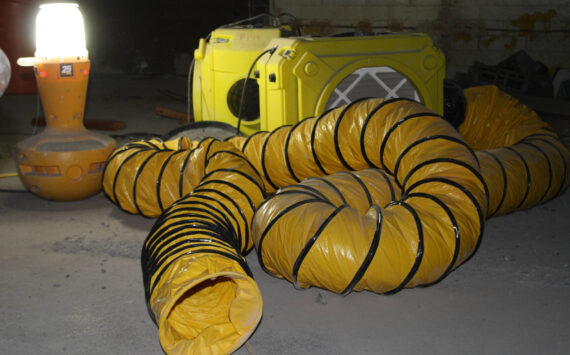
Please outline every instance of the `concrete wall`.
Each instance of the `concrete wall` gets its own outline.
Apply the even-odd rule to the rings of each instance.
[[[424,32],[430,34],[435,43],[447,55],[448,77],[454,77],[458,71],[464,72],[475,60],[485,64],[494,65],[519,50],[524,50],[534,59],[542,62],[547,65],[552,75],[558,68],[570,68],[570,2],[566,0],[269,0],[272,13],[288,12],[296,16],[302,24],[304,33],[323,35],[350,31],[375,32],[389,31]]]

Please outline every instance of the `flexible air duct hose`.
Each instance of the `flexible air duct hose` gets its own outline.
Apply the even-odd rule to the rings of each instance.
[[[253,137],[261,148],[261,164],[252,163],[262,173],[267,185],[278,188],[312,176],[324,175],[342,171],[357,171],[370,166],[383,169],[393,176],[395,183],[373,186],[356,174],[341,173],[320,179],[320,185],[309,181],[299,186],[312,186],[316,192],[312,193],[295,188],[281,190],[266,200],[255,215],[252,231],[261,266],[270,273],[287,279],[299,287],[316,286],[345,294],[353,290],[368,290],[379,293],[394,293],[402,288],[434,283],[471,255],[480,240],[486,212],[487,197],[476,157],[451,125],[416,102],[400,99],[383,101],[377,99],[355,102],[316,118],[307,119],[292,127],[284,127],[270,133],[263,133]],[[393,189],[403,192],[401,198],[390,199]],[[251,143],[245,142],[242,149],[249,159],[248,149]],[[373,180],[385,180],[378,174]],[[338,189],[331,190],[334,181]]]
[[[291,137],[295,137],[298,127],[305,124],[317,128],[310,130],[314,138],[316,129],[331,150],[323,154],[314,143],[305,151],[297,152],[296,156],[313,156],[313,171],[320,161],[328,159],[326,164],[332,171],[361,169],[363,160],[392,174],[402,193],[402,198],[396,202],[384,205],[366,194],[350,200],[371,201],[363,210],[351,203],[283,189],[266,200],[254,217],[253,234],[261,266],[270,273],[287,279],[298,287],[316,286],[343,293],[362,289],[383,293],[436,282],[470,256],[479,241],[477,233],[481,231],[485,204],[478,194],[473,163],[466,159],[469,153],[453,133],[437,129],[436,117],[407,110],[414,105],[400,100],[391,100],[364,110],[366,114],[359,114],[359,104],[353,104],[312,121],[306,120],[291,129],[284,128],[262,136],[260,146],[285,147],[276,153],[261,154],[262,169],[256,166],[269,185],[276,187],[289,182],[276,176],[287,176],[286,163],[279,166],[280,154],[287,155]],[[467,90],[467,118],[461,129],[477,149],[487,149],[476,152],[489,190],[489,215],[497,215],[528,207],[551,199],[568,186],[568,151],[548,126],[533,112],[495,87],[481,87]],[[370,220],[375,214],[367,209],[375,205],[385,206],[374,220]],[[467,212],[474,207],[479,214],[480,230],[473,223],[477,219]],[[378,134],[378,140],[364,141],[369,130]],[[449,165],[465,168],[452,173],[442,169]],[[360,140],[349,140],[350,130],[360,133]],[[297,141],[307,141],[308,132],[299,127],[302,137]],[[307,178],[297,171],[289,169],[289,176]],[[351,190],[337,188],[337,193],[348,195]],[[450,202],[451,195],[462,197]],[[247,145],[241,149],[249,156]],[[369,127],[379,119],[378,127]],[[429,133],[422,133],[425,124]],[[461,191],[450,191],[450,186]]]
[[[293,127],[282,127],[270,133],[264,132],[246,138],[235,137],[226,142],[206,140],[197,144],[182,139],[175,142],[136,142],[116,151],[109,159],[104,176],[104,188],[108,197],[128,212],[160,217],[145,241],[142,258],[143,275],[149,308],[158,325],[161,344],[167,353],[191,352],[206,353],[231,352],[241,345],[253,331],[261,316],[261,297],[243,257],[255,240],[262,268],[280,277],[286,278],[297,287],[317,286],[343,293],[362,289],[391,294],[403,288],[437,282],[472,255],[481,239],[485,215],[500,214],[548,200],[567,187],[569,153],[545,124],[533,116],[527,119],[504,117],[518,130],[523,126],[533,126],[507,139],[503,137],[478,139],[470,127],[489,126],[488,119],[473,104],[490,106],[489,102],[500,103],[505,94],[489,87],[467,90],[468,116],[461,129],[468,142],[481,151],[474,153],[455,130],[442,119],[416,103],[402,99],[361,101],[300,122]],[[251,219],[263,196],[282,188],[266,200]],[[494,134],[502,134],[505,127],[498,124]],[[525,114],[524,108],[513,111],[515,116]],[[526,177],[522,183],[518,181],[522,173]],[[185,196],[169,207],[179,196]],[[247,159],[233,145],[239,147]]]
[[[570,155],[568,150],[548,124],[541,120],[536,113],[509,95],[501,91],[495,86],[482,86],[465,90],[467,105],[466,119],[458,130],[467,143],[475,150],[481,165],[481,170],[489,189],[489,206],[488,217],[495,216],[530,207],[536,204],[545,202],[560,194],[569,184],[569,169]]]
[[[126,211],[155,217],[174,196],[185,196],[169,206],[156,222],[144,244],[141,260],[146,299],[150,314],[158,325],[161,344],[167,353],[222,353],[234,351],[250,336],[261,318],[262,310],[261,294],[243,256],[253,247],[250,224],[257,205],[262,203],[264,190],[262,180],[242,153],[229,143],[206,139],[194,147],[184,137],[179,140],[165,143],[158,140],[131,143],[110,156],[104,175],[104,188],[108,197]],[[176,181],[177,186],[164,186],[161,181]]]

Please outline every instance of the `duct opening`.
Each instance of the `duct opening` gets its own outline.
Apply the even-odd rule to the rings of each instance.
[[[466,105],[466,101],[465,96],[461,87],[455,82],[451,80],[445,79],[444,82],[444,118],[449,122],[457,129],[465,119]]]
[[[258,119],[260,114],[259,95],[259,85],[255,79],[249,78],[246,83],[246,79],[241,79],[234,83],[229,90],[227,96],[227,102],[229,110],[236,118],[240,118],[244,121],[252,121]],[[245,95],[242,103],[242,94],[244,90],[244,83],[245,85]],[[241,114],[239,113],[241,108]]]
[[[166,309],[168,316],[161,321],[160,332],[161,343],[166,353],[197,353],[196,349],[210,348],[213,354],[224,349],[235,347],[235,351],[241,343],[240,339],[249,337],[262,314],[260,302],[253,302],[251,297],[258,294],[257,287],[252,279],[236,274],[228,274],[227,276],[209,277],[192,285],[177,299],[173,303],[171,309]],[[219,341],[219,334],[224,334],[224,340]]]

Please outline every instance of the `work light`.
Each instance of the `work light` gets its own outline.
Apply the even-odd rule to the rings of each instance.
[[[19,175],[25,186],[34,194],[52,200],[77,200],[96,194],[101,188],[101,175],[107,158],[115,146],[115,141],[110,137],[86,130],[83,123],[90,64],[86,47],[83,17],[76,3],[51,3],[40,5],[36,21],[36,48],[35,57],[17,59],[20,66],[33,66],[46,120],[46,128],[40,133],[27,138],[16,145],[16,161]]]

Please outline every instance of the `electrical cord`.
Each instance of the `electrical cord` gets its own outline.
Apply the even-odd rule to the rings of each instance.
[[[16,190],[0,188],[0,192],[13,193],[26,193],[30,191],[26,190]],[[1,175],[0,173],[0,178],[7,178],[12,177],[16,177],[19,175],[16,173],[2,173]]]
[[[242,114],[243,102],[244,102],[247,82],[255,65],[260,58],[267,53],[273,54],[277,48],[277,46],[274,47],[266,50],[265,50],[258,55],[255,59],[250,67],[250,68],[244,81],[243,87],[241,95],[240,103],[238,111],[238,117],[237,130],[236,134],[241,136],[240,127],[242,118]]]
[[[187,93],[188,97],[187,108],[188,112],[187,115],[188,119],[188,123],[190,123],[190,117],[193,117],[193,97],[192,92],[193,92],[192,88],[193,84],[193,74],[195,63],[195,58],[193,54],[191,64],[189,70],[187,82]],[[210,36],[211,38],[211,33],[209,33],[205,38],[205,42],[209,42]]]
[[[267,13],[263,13],[255,16],[227,24],[218,28],[227,28],[254,21],[254,20],[267,17],[273,19],[272,27],[277,27],[281,26],[280,17],[289,17],[292,19],[298,35],[302,37],[302,32],[296,17],[289,13],[281,13],[277,16]],[[190,123],[190,118],[193,113],[193,73],[195,65],[195,59],[193,56],[189,69],[187,84],[187,94],[188,98],[187,103],[187,111],[188,123]],[[247,82],[256,63],[264,53],[271,52],[272,55],[276,48],[272,48],[261,53],[254,61],[245,79],[239,106],[238,115],[237,134],[240,135],[241,117]],[[205,41],[208,42],[211,36],[211,32],[205,37]]]
[[[193,74],[195,59],[193,55],[189,70],[187,84],[187,94],[188,98],[187,103],[187,121],[188,125],[191,121],[190,117],[191,118],[193,114],[193,105],[192,101],[193,99],[192,95],[193,75]]]
[[[289,17],[292,19],[294,24],[297,31],[298,36],[302,36],[302,33],[301,28],[298,23],[297,18],[293,15],[289,13],[280,13],[278,16],[278,18],[280,18],[284,16]]]
[[[15,177],[19,175],[16,173],[2,173],[1,175],[0,173],[0,178],[2,178]]]
[[[231,27],[245,23],[247,23],[260,18],[268,17],[272,19],[274,21],[273,26],[276,27],[275,25],[279,23],[279,22],[278,18],[274,15],[267,13],[263,13],[254,16],[231,23],[222,26],[219,28],[226,28]]]
[[[41,100],[40,97],[39,92],[35,95],[37,96],[36,105],[36,113],[33,123],[34,121],[32,132],[32,136],[36,134],[39,121],[40,121],[40,104]],[[40,90],[38,89],[37,89],[38,91]]]

